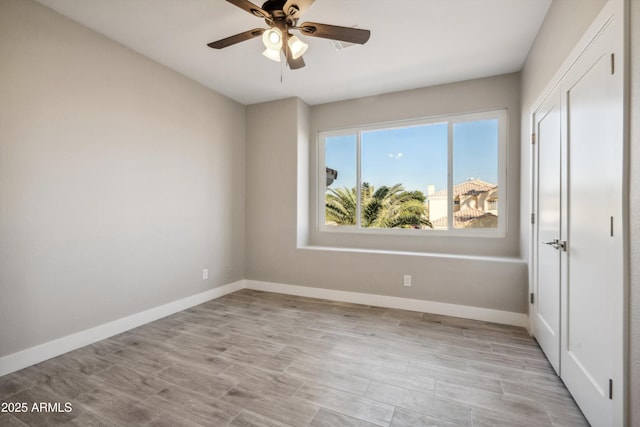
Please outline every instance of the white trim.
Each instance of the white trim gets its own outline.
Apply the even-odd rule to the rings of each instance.
[[[245,281],[241,280],[153,308],[57,339],[5,356],[0,358],[0,377],[38,363],[96,342],[189,308],[237,291],[245,287]]]
[[[516,326],[526,328],[528,324],[528,318],[526,314],[453,304],[381,295],[360,293],[326,289],[251,280],[246,280],[245,288],[255,290],[322,299],[391,308],[444,315]]]
[[[304,245],[297,248],[299,250],[319,251],[338,252],[374,254],[378,254],[400,256],[410,256],[443,259],[449,259],[475,261],[486,262],[491,262],[525,264],[526,261],[518,257],[487,256],[469,255],[460,255],[444,253],[422,252],[403,251],[395,250],[375,249],[348,247],[337,247],[317,245]]]

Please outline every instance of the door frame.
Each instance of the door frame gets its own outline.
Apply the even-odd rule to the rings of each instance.
[[[529,197],[530,215],[538,211],[537,194],[537,171],[538,167],[537,148],[532,137],[536,132],[536,114],[551,95],[559,89],[568,73],[602,31],[614,17],[621,23],[616,43],[619,52],[623,53],[616,61],[616,67],[622,74],[625,98],[623,108],[623,150],[624,156],[623,171],[622,194],[629,194],[629,136],[628,132],[629,110],[628,33],[628,0],[609,0],[557,71],[536,100],[529,111],[529,131],[532,139],[529,143]],[[614,312],[616,316],[614,320],[613,353],[614,366],[612,374],[613,384],[613,405],[612,426],[623,426],[627,424],[628,409],[628,373],[629,369],[628,340],[629,311],[627,302],[629,298],[629,200],[626,196],[622,202],[623,268],[623,283],[614,290]],[[537,217],[535,221],[529,221],[528,287],[530,295],[534,291],[535,279],[535,251],[537,244]],[[529,315],[529,333],[533,332],[533,318]],[[565,213],[567,208],[563,203],[562,207]]]

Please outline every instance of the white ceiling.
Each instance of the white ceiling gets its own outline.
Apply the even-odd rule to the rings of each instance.
[[[265,22],[223,0],[36,0],[52,9],[182,74],[243,104],[250,104],[296,96],[312,105],[341,100],[519,71],[552,0],[317,0],[300,20],[371,29],[371,37],[367,44],[337,51],[327,39],[302,37],[310,46],[304,57],[307,67],[293,71],[261,56],[263,48],[260,37],[220,50],[208,48],[207,43],[257,27],[265,27]]]

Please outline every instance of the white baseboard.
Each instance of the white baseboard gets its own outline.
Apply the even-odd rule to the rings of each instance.
[[[245,281],[241,280],[169,303],[110,322],[20,351],[0,358],[0,377],[38,363],[118,334],[189,308],[237,291],[245,287]]]
[[[528,324],[528,316],[523,313],[518,313],[468,306],[422,300],[371,294],[358,293],[320,288],[316,288],[259,281],[246,280],[245,287],[249,289],[307,297],[383,307],[430,313],[490,322],[517,326],[526,328]]]
[[[371,294],[360,293],[250,280],[242,280],[213,289],[138,313],[92,328],[32,347],[0,358],[0,377],[27,367],[107,338],[200,304],[246,288],[255,290],[345,302],[437,314],[524,327],[528,326],[528,318],[526,314],[437,302]]]

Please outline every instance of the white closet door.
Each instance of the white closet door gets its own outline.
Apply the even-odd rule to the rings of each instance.
[[[612,426],[612,402],[609,395],[609,383],[614,375],[614,325],[617,289],[623,287],[623,241],[621,233],[623,189],[622,81],[620,73],[615,73],[612,64],[615,42],[614,24],[610,23],[574,66],[562,85],[566,103],[566,135],[568,159],[567,180],[567,205],[566,228],[567,252],[563,252],[563,297],[561,377],[592,426]]]
[[[559,246],[561,219],[561,120],[560,92],[554,92],[535,114],[536,142],[537,155],[536,186],[537,190],[536,235],[534,239],[534,285],[532,315],[533,333],[556,373],[560,374],[560,253]]]

